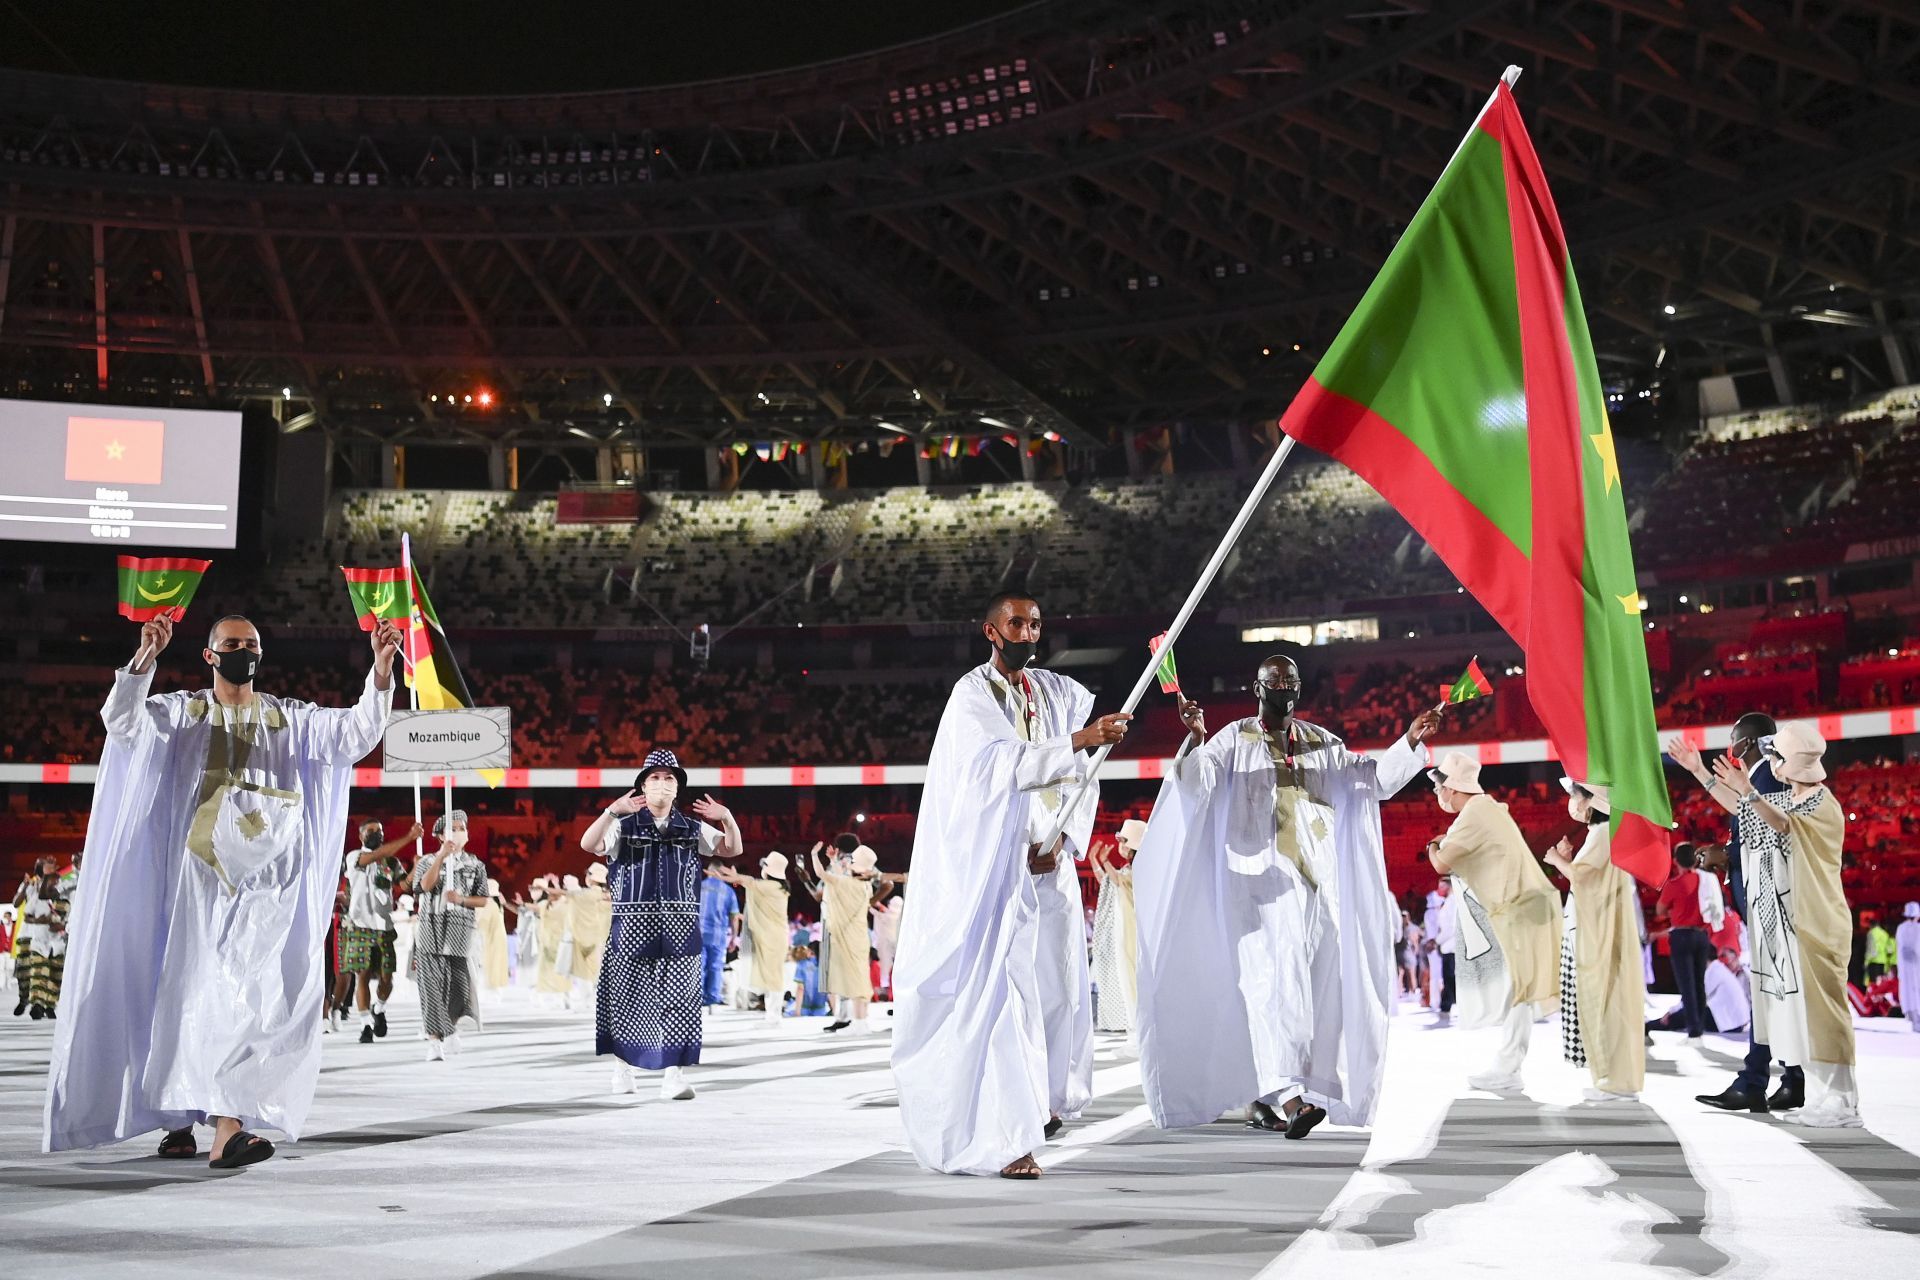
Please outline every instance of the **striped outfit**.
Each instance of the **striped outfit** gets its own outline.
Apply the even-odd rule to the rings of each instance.
[[[439,884],[432,892],[420,888],[430,859],[422,859],[411,877],[418,901],[417,928],[413,949],[415,976],[420,996],[423,1027],[429,1038],[442,1039],[455,1033],[460,1017],[480,1018],[469,959],[473,947],[475,909],[446,903],[445,894],[485,897],[487,876],[484,863],[462,850],[447,857],[442,865]]]

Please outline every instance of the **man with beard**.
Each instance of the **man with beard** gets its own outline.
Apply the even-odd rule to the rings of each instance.
[[[1034,1179],[1042,1174],[1032,1152],[1091,1099],[1092,1020],[1083,913],[1074,860],[1084,857],[1097,803],[1097,786],[1086,786],[1066,809],[1096,749],[1123,739],[1130,716],[1113,713],[1088,723],[1093,694],[1070,678],[1030,667],[1043,627],[1040,604],[1025,595],[1003,593],[989,601],[980,626],[994,655],[956,683],[935,736],[910,864],[915,903],[904,919],[894,970],[896,1025],[892,1059],[904,1128],[916,1160],[929,1170]]]
[[[271,1157],[274,1144],[247,1131],[251,1122],[299,1136],[318,1080],[324,976],[321,952],[336,891],[352,767],[379,742],[388,717],[400,631],[384,622],[370,635],[373,663],[356,704],[336,710],[256,692],[253,681],[262,659],[261,635],[247,618],[231,614],[214,623],[201,657],[213,673],[212,688],[148,695],[157,657],[171,640],[173,624],[163,616],[143,624],[139,651],[116,675],[102,713],[108,735],[89,823],[82,891],[88,901],[72,937],[68,1015],[62,1017],[51,1063],[44,1140],[48,1151],[105,1144],[164,1127],[161,1156],[189,1158],[196,1154],[193,1124],[213,1126],[212,1167],[237,1167]]]
[[[1394,951],[1401,918],[1387,886],[1378,806],[1416,777],[1425,761],[1424,743],[1440,726],[1440,712],[1424,711],[1378,759],[1355,755],[1332,732],[1294,716],[1303,683],[1295,662],[1275,654],[1256,673],[1257,712],[1208,737],[1202,707],[1181,695],[1180,714],[1189,731],[1156,802],[1134,873],[1139,914],[1141,1079],[1151,1113],[1162,1128],[1212,1123],[1229,1107],[1246,1107],[1246,1127],[1300,1139],[1331,1114],[1336,1123],[1367,1125],[1377,1099],[1394,992]]]

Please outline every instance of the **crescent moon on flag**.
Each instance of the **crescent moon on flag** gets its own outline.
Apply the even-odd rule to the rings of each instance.
[[[395,596],[395,589],[393,583],[383,583],[370,599],[370,607],[377,617],[384,615],[394,602]]]
[[[136,583],[136,590],[141,597],[150,602],[157,602],[169,600],[180,594],[187,583],[183,580],[167,591],[157,592],[148,591],[144,585]]]

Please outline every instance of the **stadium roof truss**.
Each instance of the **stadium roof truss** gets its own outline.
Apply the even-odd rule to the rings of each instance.
[[[1142,4],[1057,0],[915,45],[778,74],[626,93],[455,99],[332,97],[162,87],[0,72],[0,370],[7,392],[190,404],[293,398],[287,422],[382,436],[545,439],[637,432],[654,444],[873,438],[884,423],[907,433],[1047,432],[1079,445],[1168,421],[1252,421],[1281,410],[1395,241],[1505,64],[1522,65],[1521,99],[1568,226],[1605,371],[1637,379],[1767,369],[1788,401],[1798,369],[1849,361],[1872,383],[1910,383],[1920,294],[1920,7],[1907,0],[1411,0]]]

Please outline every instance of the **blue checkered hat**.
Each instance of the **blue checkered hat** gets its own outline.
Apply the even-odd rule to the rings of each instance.
[[[676,776],[680,789],[684,792],[688,786],[688,777],[672,750],[657,748],[648,754],[640,771],[635,778],[634,789],[640,790],[648,774],[661,769],[669,770]]]

